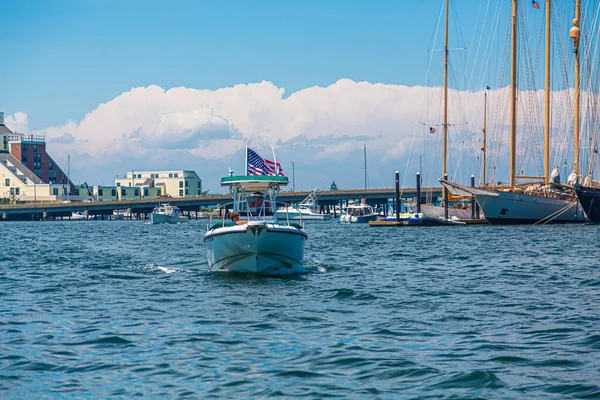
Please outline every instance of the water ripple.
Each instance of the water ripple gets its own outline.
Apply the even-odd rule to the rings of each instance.
[[[175,226],[155,226],[133,221],[94,221],[83,225],[70,222],[34,222],[2,223],[3,236],[12,238],[0,257],[0,399],[53,397],[82,398],[132,397],[231,398],[293,397],[474,399],[479,398],[600,398],[600,315],[598,266],[600,225],[568,227],[503,227],[485,226],[412,229],[376,229],[363,226],[321,222],[307,223],[306,275],[282,277],[267,277],[208,272],[202,235],[206,222],[197,221]]]

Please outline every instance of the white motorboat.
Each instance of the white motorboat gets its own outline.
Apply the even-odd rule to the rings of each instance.
[[[83,220],[87,220],[88,218],[88,216],[81,212],[73,212],[70,218],[69,219],[73,221]]]
[[[154,208],[152,213],[150,215],[150,221],[152,224],[169,223],[180,223],[187,222],[188,219],[181,217],[180,210],[178,207],[165,204]]]
[[[276,199],[280,187],[289,184],[286,176],[228,176],[221,179],[221,186],[228,186],[235,202],[220,206],[213,215],[222,216],[216,220],[211,217],[204,239],[206,244],[209,269],[215,271],[227,271],[241,273],[253,273],[273,275],[281,275],[305,272],[303,262],[305,241],[309,238],[302,226],[302,218],[299,224],[291,222],[288,214],[280,216],[280,212],[272,213],[276,209]],[[232,208],[231,219],[226,218],[227,212],[220,212]],[[243,220],[237,219],[241,215]]]
[[[341,223],[367,223],[370,221],[375,221],[378,217],[374,210],[371,206],[364,204],[358,205],[348,205],[345,209],[345,213],[340,216],[339,221]]]
[[[297,207],[289,206],[278,209],[277,213],[279,218],[288,218],[292,220],[319,220],[323,221],[332,219],[330,214],[322,214],[317,212],[318,198],[318,190],[314,189]]]

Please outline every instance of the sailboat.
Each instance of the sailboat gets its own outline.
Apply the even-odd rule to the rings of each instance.
[[[449,208],[449,199],[448,191],[444,189],[442,194],[443,198],[441,206],[426,204],[419,204],[419,208],[427,224],[433,224],[440,223],[447,224],[448,220],[467,219],[471,218],[471,211],[460,208]],[[449,58],[449,6],[450,0],[447,0],[445,6],[445,34],[444,57],[444,76],[443,99],[443,166],[442,175],[444,180],[447,180],[447,157],[448,129],[449,125],[448,120],[448,80]]]
[[[517,0],[512,0],[512,29],[511,62],[510,107],[511,120],[510,125],[510,161],[509,165],[510,183],[509,187],[495,189],[481,188],[472,188],[445,180],[441,181],[442,185],[456,195],[474,195],[486,218],[492,224],[524,224],[547,223],[567,223],[582,222],[586,220],[583,209],[572,192],[568,191],[562,191],[551,182],[549,173],[550,133],[550,0],[546,0],[546,56],[545,65],[544,160],[544,173],[543,182],[524,185],[517,185],[516,178],[529,178],[516,176],[517,112],[516,108],[517,90]],[[578,62],[576,62],[576,99],[578,98]],[[578,128],[576,123],[574,148],[578,149]],[[578,155],[576,149],[575,156],[575,169],[577,170]],[[577,8],[580,0],[576,0]],[[578,46],[578,38],[575,45]],[[576,100],[576,110],[578,105]]]
[[[596,223],[600,222],[600,182],[592,180],[592,165],[590,162],[590,171],[582,183],[576,182],[574,188],[576,194],[589,220]],[[576,109],[574,126],[578,134],[579,126],[579,97],[580,91],[578,75],[579,60],[580,56],[579,47],[579,42],[581,34],[579,26],[580,20],[580,1],[576,0],[576,14],[573,26],[570,31],[570,37],[574,40],[576,72],[575,93]],[[578,167],[578,160],[577,158],[575,166]],[[576,168],[575,173],[579,172]],[[593,150],[597,152],[597,148]],[[578,158],[578,150],[577,157]]]

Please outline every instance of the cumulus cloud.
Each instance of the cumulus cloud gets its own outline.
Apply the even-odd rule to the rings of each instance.
[[[204,90],[181,87],[166,90],[155,85],[134,88],[97,107],[78,121],[67,121],[62,125],[48,127],[40,130],[52,145],[50,151],[60,157],[70,153],[73,167],[79,167],[86,180],[93,183],[101,175],[106,182],[116,175],[132,169],[195,169],[205,180],[218,179],[230,165],[242,172],[245,145],[250,146],[269,156],[271,144],[277,149],[278,160],[288,163],[284,168],[290,169],[289,161],[295,161],[300,187],[317,186],[335,178],[342,187],[361,186],[363,179],[361,167],[363,143],[367,143],[371,186],[390,186],[388,175],[397,169],[404,169],[409,152],[421,154],[428,145],[433,158],[439,159],[440,134],[428,136],[429,124],[439,124],[442,119],[438,88],[414,87],[364,82],[342,79],[326,87],[310,87],[285,96],[285,90],[265,81],[212,90]],[[467,177],[478,170],[479,143],[483,93],[461,92],[450,90],[450,113],[454,123],[470,122],[466,128],[453,127],[450,143],[452,150],[449,163],[471,157]],[[499,131],[506,128],[502,119],[507,89],[500,89],[490,94],[490,109],[496,109]],[[8,126],[22,130],[27,129],[27,114],[20,112],[6,118]],[[418,166],[419,156],[413,155],[413,170]],[[434,153],[432,140],[438,143]],[[533,95],[539,101],[539,92]]]
[[[26,132],[28,129],[28,115],[23,112],[15,112],[14,114],[5,117],[5,125],[9,127],[14,132]]]

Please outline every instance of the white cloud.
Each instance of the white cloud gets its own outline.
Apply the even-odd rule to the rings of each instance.
[[[212,90],[202,90],[182,87],[165,90],[155,85],[131,89],[91,111],[80,121],[67,121],[63,124],[42,129],[51,145],[50,151],[58,161],[70,153],[73,165],[81,170],[81,179],[94,183],[99,175],[108,182],[115,175],[131,169],[148,169],[171,168],[196,169],[205,180],[213,173],[218,177],[230,166],[242,171],[244,146],[249,145],[266,155],[270,154],[269,145],[274,145],[278,151],[278,160],[295,161],[297,174],[310,187],[331,175],[345,175],[348,182],[336,179],[341,186],[351,186],[362,181],[362,145],[367,142],[373,186],[391,186],[387,174],[405,167],[407,156],[413,146],[413,168],[418,165],[419,153],[433,141],[437,141],[438,151],[442,128],[438,127],[438,135],[427,135],[428,125],[438,123],[442,120],[438,88],[414,87],[364,82],[342,79],[327,87],[310,87],[284,97],[284,90],[267,81]],[[450,90],[452,122],[470,122],[467,128],[454,128],[449,142],[454,150],[466,151],[465,155],[451,154],[455,161],[470,155],[470,169],[476,169],[480,143],[473,139],[480,136],[483,93],[461,92]],[[493,115],[502,115],[505,99],[494,105],[494,96],[501,99],[506,97],[506,88],[490,93],[490,110],[488,126],[493,124]],[[21,130],[27,129],[27,114],[19,112],[6,118],[8,126]],[[348,173],[350,164],[356,166],[353,174]],[[541,98],[539,92],[533,94],[537,103]],[[418,139],[413,144],[413,136],[416,131]],[[474,143],[461,144],[467,138]]]
[[[26,132],[28,129],[28,115],[23,112],[15,112],[14,114],[5,117],[5,125],[9,127],[13,132]]]

